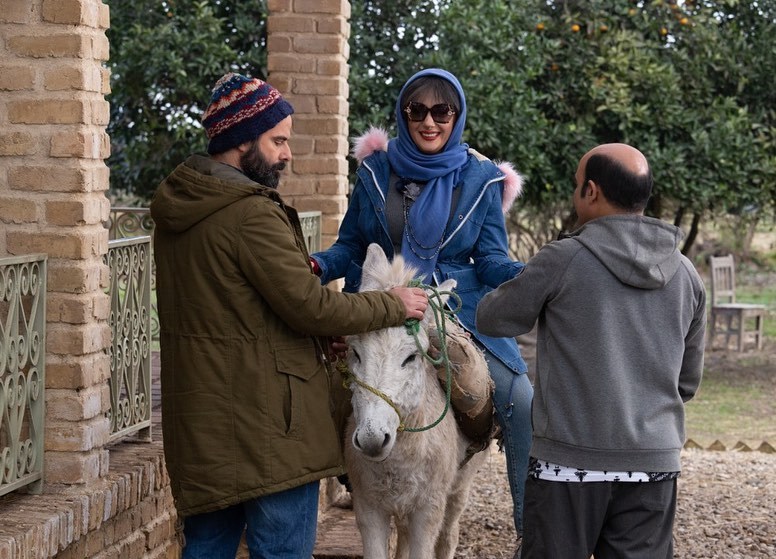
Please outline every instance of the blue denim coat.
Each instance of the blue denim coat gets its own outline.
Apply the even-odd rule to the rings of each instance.
[[[527,368],[514,338],[493,338],[479,333],[475,326],[476,305],[484,295],[502,283],[515,277],[524,267],[523,263],[513,261],[509,258],[505,224],[502,208],[502,188],[503,174],[493,162],[470,150],[469,160],[463,167],[458,188],[462,189],[453,217],[448,224],[433,276],[436,285],[452,277],[457,281],[456,293],[461,297],[462,306],[456,316],[467,330],[492,353],[516,373],[525,373]],[[378,243],[390,259],[394,254],[385,213],[386,195],[390,182],[391,169],[385,151],[377,151],[365,159],[358,168],[356,182],[346,214],[340,227],[338,239],[329,249],[312,255],[320,266],[322,283],[345,277],[344,292],[356,292],[360,284],[363,261],[369,244]]]

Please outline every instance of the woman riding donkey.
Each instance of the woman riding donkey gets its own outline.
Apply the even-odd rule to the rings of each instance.
[[[475,329],[476,304],[487,292],[517,275],[524,265],[509,258],[504,214],[520,192],[522,179],[509,164],[496,165],[462,142],[467,110],[463,89],[456,77],[443,69],[427,69],[414,74],[401,89],[395,111],[399,135],[389,141],[385,131],[373,128],[356,143],[354,154],[360,163],[353,193],[336,242],[328,250],[312,254],[311,265],[323,283],[345,277],[344,291],[357,292],[368,244],[377,242],[389,257],[400,253],[406,262],[419,270],[418,276],[425,284],[438,285],[447,279],[456,279],[461,305],[456,318],[484,353],[494,387],[493,402],[507,460],[508,474],[514,505],[514,519],[518,537],[521,533],[523,493],[531,438],[530,405],[533,390],[525,373],[527,369],[515,339],[486,337]],[[473,440],[487,440],[491,434],[492,409],[476,418],[457,412],[462,429]],[[458,379],[465,388],[467,379]]]

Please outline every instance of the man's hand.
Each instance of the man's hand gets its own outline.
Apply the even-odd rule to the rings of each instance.
[[[329,340],[329,356],[331,361],[336,363],[340,359],[346,359],[348,348],[348,344],[343,336],[332,336]]]
[[[428,298],[426,293],[423,289],[414,287],[413,288],[405,287],[397,287],[389,290],[389,292],[397,296],[401,300],[404,305],[406,317],[419,320],[423,318],[426,309],[428,305]]]

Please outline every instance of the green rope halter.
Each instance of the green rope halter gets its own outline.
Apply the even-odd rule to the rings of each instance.
[[[433,312],[436,328],[441,341],[440,354],[436,359],[423,350],[419,337],[421,320],[415,319],[409,319],[405,321],[405,328],[408,334],[414,337],[417,348],[425,358],[436,367],[444,362],[446,373],[446,386],[445,390],[446,398],[445,406],[439,417],[432,423],[422,427],[413,428],[407,427],[398,407],[387,394],[363,382],[351,373],[344,362],[338,363],[338,369],[343,377],[343,386],[350,390],[353,383],[376,395],[390,405],[400,419],[398,431],[415,432],[420,432],[428,430],[439,424],[445,417],[450,407],[451,401],[452,379],[452,370],[447,350],[446,335],[446,320],[449,315],[451,317],[461,309],[461,299],[457,294],[450,291],[442,291],[433,286],[424,284],[418,280],[414,280],[408,286],[413,287],[419,287],[432,293],[429,297],[429,304]],[[449,310],[444,307],[443,295],[447,295],[455,301],[455,306]]]

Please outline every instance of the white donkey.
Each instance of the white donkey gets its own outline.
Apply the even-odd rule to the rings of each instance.
[[[397,559],[453,559],[458,542],[459,523],[475,473],[486,457],[485,450],[466,460],[469,442],[460,431],[451,408],[438,424],[426,430],[412,431],[435,424],[446,408],[446,396],[433,365],[424,356],[430,343],[426,329],[435,327],[430,306],[416,338],[404,327],[395,327],[349,337],[348,364],[353,410],[346,433],[345,460],[353,490],[352,494],[353,506],[364,547],[364,559],[384,559],[388,558],[392,516],[397,526]],[[360,290],[386,290],[399,285],[408,285],[415,271],[405,267],[400,255],[390,264],[380,246],[373,244],[368,247]],[[456,281],[448,280],[439,287],[440,291],[453,289]]]

